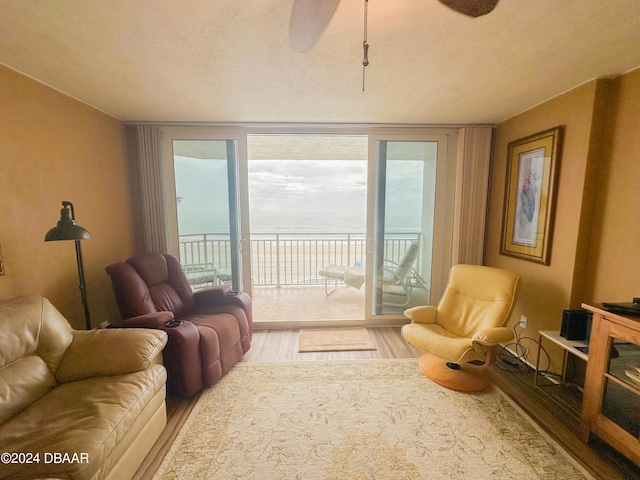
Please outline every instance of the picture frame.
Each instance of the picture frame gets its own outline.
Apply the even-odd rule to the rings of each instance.
[[[502,236],[500,253],[506,255],[546,265],[550,263],[552,233],[555,208],[555,200],[563,130],[562,125],[554,128],[508,143],[505,196],[503,213]]]

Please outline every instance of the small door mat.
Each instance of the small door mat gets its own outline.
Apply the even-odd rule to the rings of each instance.
[[[355,328],[329,328],[307,329],[301,329],[299,335],[299,352],[347,351],[352,350],[377,350],[370,335],[366,328],[360,327]]]

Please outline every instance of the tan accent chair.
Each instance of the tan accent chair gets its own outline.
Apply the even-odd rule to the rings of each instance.
[[[166,425],[166,372],[161,363],[161,354],[168,335],[160,330],[130,329],[74,330],[48,300],[36,295],[28,295],[0,304],[0,453],[10,459],[15,456],[16,461],[3,461],[0,465],[0,479],[64,478],[69,479],[125,479],[133,476]]]
[[[402,335],[408,342],[427,352],[420,358],[420,367],[427,377],[444,386],[458,391],[478,391],[487,387],[491,381],[486,368],[494,361],[498,344],[510,341],[515,334],[505,327],[512,313],[517,297],[520,277],[514,273],[497,268],[473,265],[457,265],[451,268],[449,282],[438,306],[419,306],[406,310],[405,314],[412,322],[402,327]]]

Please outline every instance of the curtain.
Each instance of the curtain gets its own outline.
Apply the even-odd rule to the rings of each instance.
[[[456,174],[456,192],[452,260],[452,264],[482,264],[485,234],[486,207],[488,199],[488,189],[491,149],[492,127],[466,127],[459,130],[458,154]]]
[[[141,202],[144,248],[146,252],[168,253],[168,244],[165,196],[164,172],[162,157],[161,137],[159,127],[155,125],[138,125],[136,130],[138,170],[140,177]]]

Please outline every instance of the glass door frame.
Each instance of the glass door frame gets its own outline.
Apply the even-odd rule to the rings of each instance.
[[[173,144],[174,140],[221,141],[234,142],[235,150],[235,171],[228,171],[228,181],[235,181],[234,185],[229,186],[229,201],[230,223],[235,224],[237,236],[235,245],[231,245],[231,251],[236,253],[231,262],[237,262],[237,270],[239,277],[233,279],[233,288],[251,294],[250,268],[248,231],[249,224],[246,161],[247,154],[246,141],[246,134],[239,129],[214,129],[210,127],[161,127],[163,168],[166,205],[167,233],[169,253],[180,259],[177,207],[174,162]]]
[[[455,186],[458,128],[400,125],[277,124],[240,124],[236,125],[165,125],[160,128],[162,138],[165,198],[175,194],[175,180],[173,166],[173,140],[234,140],[236,147],[236,192],[238,204],[237,210],[239,243],[238,247],[242,290],[252,295],[249,192],[247,137],[255,134],[368,135],[366,247],[367,265],[374,265],[376,248],[375,243],[375,229],[378,204],[376,193],[378,182],[378,157],[377,142],[381,140],[394,141],[438,141],[438,158],[436,192],[436,201],[431,280],[431,303],[436,305],[446,284],[451,263],[451,242],[453,231],[453,214],[455,206]],[[400,325],[407,322],[403,315],[374,315],[373,269],[368,267],[365,276],[365,309],[363,319],[363,326]],[[167,223],[170,253],[179,256],[177,221],[177,208],[175,202],[167,202]]]
[[[430,274],[430,305],[436,305],[446,284],[451,264],[451,242],[453,231],[453,216],[455,204],[455,180],[457,149],[457,129],[433,129],[425,128],[406,133],[399,128],[369,132],[369,149],[367,191],[368,202],[367,215],[367,266],[365,285],[365,325],[371,326],[395,324],[399,319],[406,324],[403,315],[391,314],[375,314],[376,290],[376,278],[375,271],[379,266],[379,252],[382,246],[378,244],[380,220],[384,218],[383,206],[379,197],[379,186],[384,179],[380,178],[380,153],[378,147],[382,141],[391,142],[437,142],[437,156],[433,234],[432,245],[432,266]]]

